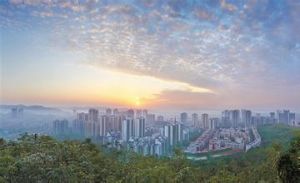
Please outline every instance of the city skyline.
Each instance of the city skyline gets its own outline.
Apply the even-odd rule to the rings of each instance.
[[[0,100],[2,104],[32,104],[78,106],[84,105],[113,106],[158,109],[180,109],[184,110],[236,108],[267,109],[282,109],[286,108],[300,110],[300,24],[299,17],[300,3],[292,0],[235,2],[226,0],[202,1],[161,1],[157,0],[145,1],[100,1],[96,0],[84,1],[20,0],[6,0],[0,2],[1,52],[1,87]]]

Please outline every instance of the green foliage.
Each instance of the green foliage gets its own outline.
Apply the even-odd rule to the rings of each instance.
[[[276,142],[283,145],[285,147],[283,148],[288,148],[289,141],[295,136],[295,133],[300,133],[300,130],[298,129],[294,129],[291,127],[281,124],[277,124],[275,125],[268,125],[260,126],[258,129],[258,131],[261,135],[263,139],[263,146],[269,146]]]
[[[59,141],[47,136],[37,136],[24,134],[16,141],[5,141],[0,138],[0,183],[5,182],[16,182],[29,183],[40,182],[88,182],[126,182],[136,182],[140,183],[157,182],[175,183],[184,182],[210,182],[215,183],[222,182],[239,182],[243,183],[254,182],[290,182],[286,180],[299,181],[299,154],[300,140],[297,138],[291,142],[290,148],[286,151],[280,142],[263,148],[254,149],[249,152],[211,161],[202,161],[196,164],[186,159],[185,154],[178,148],[174,148],[174,155],[172,158],[164,157],[142,156],[129,151],[105,150],[93,144],[89,138],[82,142],[78,141]]]
[[[279,176],[282,181],[282,182],[287,183],[300,182],[300,136],[299,136],[292,140],[289,150],[287,152],[282,154],[277,162],[277,168]]]

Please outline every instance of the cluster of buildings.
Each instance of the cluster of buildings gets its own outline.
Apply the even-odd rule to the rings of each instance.
[[[250,110],[243,109],[227,110],[222,111],[220,117],[210,117],[206,112],[200,115],[193,113],[190,118],[189,114],[185,112],[181,113],[178,122],[176,119],[166,120],[165,116],[152,114],[145,110],[140,110],[128,109],[124,110],[107,108],[103,112],[96,109],[90,109],[86,112],[75,112],[76,118],[70,122],[66,120],[57,120],[53,122],[53,133],[56,135],[70,133],[75,134],[82,138],[90,138],[97,143],[106,144],[108,147],[129,149],[138,153],[146,155],[171,155],[173,147],[189,140],[190,131],[195,130],[203,130],[202,135],[189,145],[185,152],[197,153],[227,149],[235,149],[247,151],[252,148],[260,145],[261,139],[256,127],[257,125],[268,124],[281,123],[293,126],[297,126],[295,113],[285,110],[274,112],[267,114],[254,113]]]
[[[233,110],[226,110],[222,111],[220,118],[216,117],[212,118],[209,118],[209,115],[205,113],[200,115],[193,113],[190,119],[187,113],[181,113],[180,117],[182,122],[191,124],[193,127],[207,129],[213,129],[222,127],[223,128],[227,128],[234,127],[232,128],[243,127],[248,127],[260,125],[265,124],[274,124],[278,123],[285,124],[291,126],[300,126],[300,122],[296,122],[296,114],[287,110],[277,110],[277,112],[271,112],[268,114],[254,113],[250,110],[244,109],[239,110],[238,108]]]
[[[239,128],[227,128],[209,129],[205,130],[203,134],[193,142],[186,148],[185,152],[194,154],[198,153],[202,153],[221,150],[228,149],[233,149],[243,151],[247,151],[252,148],[259,146],[261,142],[261,138],[255,127],[249,128],[243,128],[237,127]]]
[[[100,114],[98,109],[89,109],[88,112],[82,112],[76,113],[76,118],[70,123],[66,120],[55,120],[53,123],[53,131],[54,135],[57,135],[69,133],[76,134],[83,138],[90,138],[97,143],[105,144],[109,144],[109,147],[130,149],[136,152],[146,155],[167,155],[172,152],[172,148],[189,137],[188,132],[180,122],[174,121],[166,123],[158,128],[151,127],[154,122],[157,121],[164,121],[163,116],[158,116],[156,120],[154,114],[150,114],[147,110],[135,110],[131,109],[123,111],[107,109],[104,113]]]
[[[11,108],[11,114],[13,118],[18,118],[23,116],[24,111],[23,107],[16,106],[16,107]]]
[[[296,115],[288,110],[279,110],[275,113],[276,112],[270,112],[269,114],[265,115],[264,115],[260,113],[254,113],[250,110],[243,109],[241,110],[226,110],[222,112],[221,121],[222,119],[222,125],[225,127],[248,127],[260,125],[265,124],[271,124],[280,123],[292,126],[300,126],[300,124],[296,122]]]
[[[208,150],[211,151],[226,149],[230,148],[231,149],[238,149],[243,150],[245,149],[245,145],[251,141],[250,137],[249,130],[245,130],[241,128],[221,128],[215,131],[213,137],[210,139],[209,143]]]
[[[201,118],[197,113],[193,113],[191,122],[193,126],[197,128],[208,129],[213,129],[219,126],[220,122],[219,118],[209,118],[209,115],[207,113],[201,114]],[[181,113],[181,117],[182,119],[182,114],[187,114],[185,113]],[[185,122],[186,121],[188,121],[186,118]],[[186,117],[187,118],[187,115]]]
[[[259,125],[270,124],[283,124],[296,127],[300,127],[300,122],[296,122],[296,114],[287,110],[277,110],[277,112],[271,112],[267,114],[255,113],[254,114],[251,110],[243,109],[242,110],[236,109],[233,110],[226,110],[222,111],[220,118],[209,118],[208,114],[201,114],[201,119],[198,114],[194,113],[191,116],[191,120],[189,120],[187,113],[182,113],[180,117],[183,120],[190,123],[190,125],[196,128],[200,128],[205,130],[203,134],[196,140],[189,145],[185,151],[191,153],[200,153],[204,152],[220,150],[225,149],[236,149],[246,151],[250,149],[261,145],[261,138],[258,132],[256,127]]]
[[[53,121],[53,130],[54,134],[67,134],[69,131],[68,124],[68,120],[64,119],[65,120],[57,120]]]
[[[277,118],[273,119],[276,120],[280,123],[286,124],[292,126],[300,126],[300,122],[296,123],[296,114],[294,113],[292,113],[288,110],[278,110],[277,113]],[[274,116],[274,113],[273,114]]]
[[[208,129],[204,131],[201,136],[194,141],[190,143],[188,147],[186,148],[185,152],[188,153],[192,153],[192,154],[204,152],[208,152],[207,148],[209,143],[209,141],[212,137],[214,132],[214,130]]]

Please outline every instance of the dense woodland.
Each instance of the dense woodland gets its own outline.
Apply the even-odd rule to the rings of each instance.
[[[247,153],[242,153],[229,157],[212,160],[195,162],[187,160],[181,150],[174,149],[175,155],[171,158],[145,157],[131,152],[112,150],[108,150],[103,147],[99,147],[94,144],[88,139],[82,142],[78,141],[58,141],[48,136],[41,136],[24,134],[16,141],[6,141],[0,138],[0,182],[15,182],[19,183],[36,182],[130,182],[216,182],[224,183],[241,182],[288,182],[295,183],[300,182],[300,135],[295,133],[292,140],[289,140],[289,145],[280,143],[265,144],[260,148],[254,149]]]

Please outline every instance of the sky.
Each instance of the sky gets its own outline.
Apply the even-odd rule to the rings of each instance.
[[[128,1],[98,0],[0,0],[1,52],[1,91],[0,99],[3,104],[81,105],[123,106],[132,107],[168,109],[208,109],[231,108],[281,108],[300,109],[300,0],[185,0],[132,0]]]

